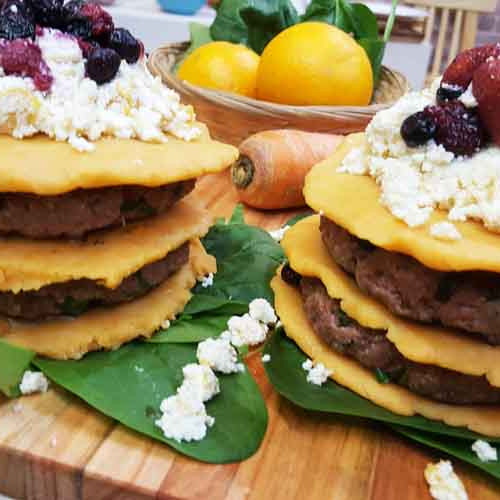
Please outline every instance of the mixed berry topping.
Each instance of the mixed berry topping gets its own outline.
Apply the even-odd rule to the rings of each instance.
[[[500,43],[498,43],[467,50],[458,55],[446,70],[436,95],[436,105],[427,107],[423,110],[408,117],[401,126],[401,134],[408,147],[421,146],[432,140],[457,156],[471,156],[487,143],[487,139],[492,139],[496,145],[500,145]]]
[[[81,0],[71,0],[65,4],[63,0],[0,0],[0,34],[1,52],[0,65],[6,74],[32,77],[38,90],[49,91],[52,80],[49,69],[42,59],[40,51],[35,42],[10,44],[5,42],[17,42],[21,40],[35,40],[35,36],[43,36],[43,27],[59,30],[76,38],[82,51],[83,57],[87,60],[86,65],[87,76],[100,85],[110,81],[117,75],[122,59],[131,64],[137,62],[143,54],[143,45],[127,29],[115,28],[111,15],[98,4]]]

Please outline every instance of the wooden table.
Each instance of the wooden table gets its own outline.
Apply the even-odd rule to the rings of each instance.
[[[309,413],[295,407],[275,393],[266,379],[259,354],[249,358],[249,367],[259,383],[269,409],[269,427],[264,441],[258,453],[244,463],[219,466],[200,463],[184,457],[166,446],[131,431],[103,416],[65,391],[53,387],[48,393],[10,401],[0,396],[0,492],[14,497],[41,500],[74,500],[225,499],[237,500],[250,499],[420,500],[430,498],[423,476],[425,465],[430,461],[437,461],[442,456],[394,434],[382,426],[364,421]],[[197,186],[198,195],[216,216],[230,216],[235,203],[235,198],[226,173],[202,179]],[[467,465],[454,461],[455,469],[464,482],[471,500],[490,500],[500,498],[500,485]],[[247,222],[269,228],[279,227],[291,214],[287,213],[266,214],[248,210]]]

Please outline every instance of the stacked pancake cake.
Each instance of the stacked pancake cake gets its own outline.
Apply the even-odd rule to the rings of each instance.
[[[57,359],[78,359],[91,350],[113,349],[139,336],[149,336],[183,310],[190,297],[190,290],[199,278],[216,270],[215,259],[206,254],[199,240],[211,226],[211,219],[190,194],[198,176],[223,170],[235,160],[238,150],[211,140],[205,126],[196,122],[192,108],[180,104],[179,97],[148,72],[141,43],[126,30],[115,27],[109,14],[96,4],[75,1],[65,4],[56,1],[43,3],[6,1],[1,5],[0,22],[0,259],[0,338]]]
[[[350,135],[332,158],[314,167],[306,181],[304,193],[308,205],[319,213],[299,222],[287,232],[282,243],[289,262],[273,280],[277,310],[288,336],[315,362],[324,364],[335,381],[377,404],[401,415],[420,415],[491,436],[500,436],[500,252],[499,170],[500,152],[483,111],[484,99],[483,79],[472,72],[470,78],[459,79],[452,67],[433,88],[406,96],[391,108],[376,115],[364,134]],[[475,61],[479,75],[490,62],[473,59],[477,53],[459,55],[458,66],[464,68],[464,58]]]

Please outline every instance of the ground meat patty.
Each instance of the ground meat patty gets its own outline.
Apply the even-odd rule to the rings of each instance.
[[[395,314],[415,320],[428,323],[437,322],[449,327],[457,328],[476,333],[493,345],[500,345],[500,274],[485,272],[441,272],[427,268],[412,257],[375,247],[368,242],[355,237],[345,230],[323,216],[320,225],[323,241],[333,259],[346,271],[354,276],[359,287],[364,291],[382,303]]]
[[[187,262],[189,258],[189,243],[186,243],[162,259],[147,265],[128,277],[115,289],[109,289],[91,280],[85,279],[75,280],[46,286],[37,291],[22,292],[15,294],[8,292],[0,292],[0,313],[14,318],[31,320],[60,315],[79,315],[95,305],[113,305],[133,300],[142,296],[163,282]]]
[[[56,196],[41,196],[25,193],[0,193],[0,234],[16,234],[31,238],[54,238],[59,237],[80,238],[88,232],[137,220],[166,211],[170,207],[193,190],[196,181],[190,180],[152,188],[141,186],[121,186],[92,189],[80,189]]]
[[[407,388],[413,392],[437,401],[450,404],[500,404],[500,389],[491,386],[484,377],[466,375],[435,366],[415,363],[404,358],[390,341],[386,337],[386,332],[382,330],[373,330],[362,326],[344,313],[340,307],[340,301],[330,298],[321,280],[310,278],[302,278],[300,286],[305,311],[317,335],[331,347],[337,351],[356,360],[365,367],[372,370],[380,369],[394,382]]]

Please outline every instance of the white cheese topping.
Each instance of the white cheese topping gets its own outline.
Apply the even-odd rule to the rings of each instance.
[[[182,384],[178,390],[178,394],[185,392],[189,393],[193,397],[195,397],[205,403],[220,392],[219,382],[210,366],[192,363],[183,367],[183,373],[184,379]]]
[[[432,141],[417,148],[408,147],[401,136],[400,129],[405,118],[429,105],[435,105],[435,93],[439,80],[431,88],[407,94],[393,106],[376,114],[366,131],[367,149],[355,149],[348,154],[337,171],[357,175],[368,175],[374,178],[380,187],[380,202],[396,217],[412,228],[426,223],[435,208],[446,210],[450,221],[465,221],[469,219],[481,221],[490,231],[500,232],[500,156],[498,147],[490,146],[478,152],[469,158],[457,157]],[[451,230],[436,229],[436,237],[450,236]]]
[[[19,387],[21,393],[24,395],[40,392],[47,392],[49,385],[47,378],[40,372],[35,372],[27,370],[23,375],[22,381]]]
[[[279,243],[283,238],[285,234],[290,228],[290,226],[286,225],[282,227],[275,230],[273,230],[269,231],[270,236],[277,242]]]
[[[14,76],[0,76],[0,128],[18,138],[43,133],[59,141],[66,141],[79,151],[93,151],[93,142],[106,135],[124,139],[137,139],[148,142],[162,143],[168,141],[168,134],[188,141],[198,137],[202,131],[195,125],[195,115],[191,106],[182,105],[178,94],[164,85],[158,77],[153,77],[149,72],[143,59],[132,65],[122,60],[117,76],[111,81],[100,86],[85,76],[85,61],[76,39],[53,29],[46,29],[34,40],[40,47],[43,59],[49,67],[54,80],[49,93],[36,90],[31,79]]]
[[[456,474],[454,472],[451,462],[442,460],[436,464],[427,464],[424,474],[426,480],[429,485],[431,496],[436,500],[468,500],[468,496],[463,484]]]
[[[274,309],[271,305],[267,300],[262,298],[258,298],[253,300],[249,305],[249,315],[255,320],[268,325],[277,323],[277,317],[275,313]]]
[[[434,238],[445,240],[452,241],[461,239],[461,235],[457,228],[450,222],[444,221],[437,223],[433,224],[430,228],[430,233]]]
[[[467,108],[473,108],[478,106],[478,103],[472,91],[472,84],[470,84],[466,91],[460,96],[458,100],[462,102]]]
[[[491,446],[488,442],[481,440],[476,440],[471,447],[478,457],[480,461],[485,462],[494,461],[498,461],[498,456],[497,449]]]
[[[166,330],[169,328],[170,328],[171,324],[170,320],[166,319],[161,323],[161,329]]]
[[[216,371],[227,374],[241,372],[245,369],[243,364],[238,362],[238,356],[235,348],[231,345],[230,341],[227,337],[223,336],[217,339],[210,338],[198,344],[197,351],[197,357],[198,361],[201,365],[205,365]]]
[[[263,364],[264,363],[269,363],[271,361],[271,357],[270,354],[264,354],[261,359],[262,359]]]
[[[247,313],[242,316],[234,316],[230,318],[227,325],[231,337],[231,343],[236,346],[251,345],[255,345],[264,341],[268,332],[268,326],[253,318]]]
[[[313,363],[312,359],[307,359],[302,365],[303,370],[307,372],[307,381],[312,384],[320,386],[327,381],[328,377],[333,373],[325,367],[322,363]]]
[[[161,428],[166,438],[174,439],[179,442],[184,441],[196,441],[201,440],[206,436],[207,428],[212,426],[215,421],[213,417],[207,415],[204,403],[194,395],[191,396],[186,390],[177,394],[164,399],[161,404],[160,409],[163,413],[161,418],[156,421],[156,425]]]
[[[209,273],[209,274],[200,278],[199,281],[201,282],[201,286],[204,288],[208,288],[212,286],[213,285],[214,277],[214,273]]]

